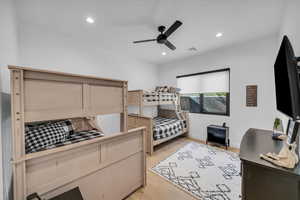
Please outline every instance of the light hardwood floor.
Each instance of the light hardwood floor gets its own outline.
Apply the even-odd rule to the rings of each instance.
[[[197,200],[182,190],[181,190],[175,186],[159,176],[153,173],[149,169],[151,168],[160,161],[166,158],[173,153],[186,144],[190,142],[195,142],[202,143],[204,142],[189,139],[185,137],[179,138],[166,143],[158,146],[155,150],[152,156],[147,156],[147,186],[138,190],[128,197],[126,200]],[[238,152],[238,149],[232,148],[227,149],[234,152]]]

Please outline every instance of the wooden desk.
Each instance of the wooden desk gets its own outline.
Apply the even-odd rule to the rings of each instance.
[[[272,164],[259,158],[260,153],[264,153],[273,152],[278,153],[281,149],[283,142],[281,141],[273,140],[271,136],[272,131],[253,129],[249,129],[243,137],[240,148],[241,169],[242,175],[242,200],[300,200],[300,167],[299,163],[294,169],[286,169],[272,165]]]

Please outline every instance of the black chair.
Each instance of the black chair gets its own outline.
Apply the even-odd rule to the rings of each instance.
[[[77,187],[64,193],[50,199],[48,200],[84,200],[81,193],[79,189],[79,187]],[[42,200],[41,197],[39,197],[37,193],[36,193],[29,195],[27,198],[27,200]]]
[[[42,200],[37,193],[32,193],[34,194],[30,194],[29,197],[28,195],[26,199],[29,200]]]

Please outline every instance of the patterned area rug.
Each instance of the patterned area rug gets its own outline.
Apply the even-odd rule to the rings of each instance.
[[[202,144],[191,142],[152,168],[152,171],[194,196],[196,199],[205,200],[239,200],[241,192],[240,162],[238,154]]]

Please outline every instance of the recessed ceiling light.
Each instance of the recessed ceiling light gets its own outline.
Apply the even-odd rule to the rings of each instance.
[[[95,21],[92,17],[87,17],[86,20],[87,23],[93,24]]]
[[[191,47],[186,50],[190,51],[197,51],[197,48],[195,47]]]
[[[166,52],[162,52],[162,55],[165,56],[166,54]]]
[[[223,33],[220,32],[216,34],[216,37],[219,38],[223,36]]]

